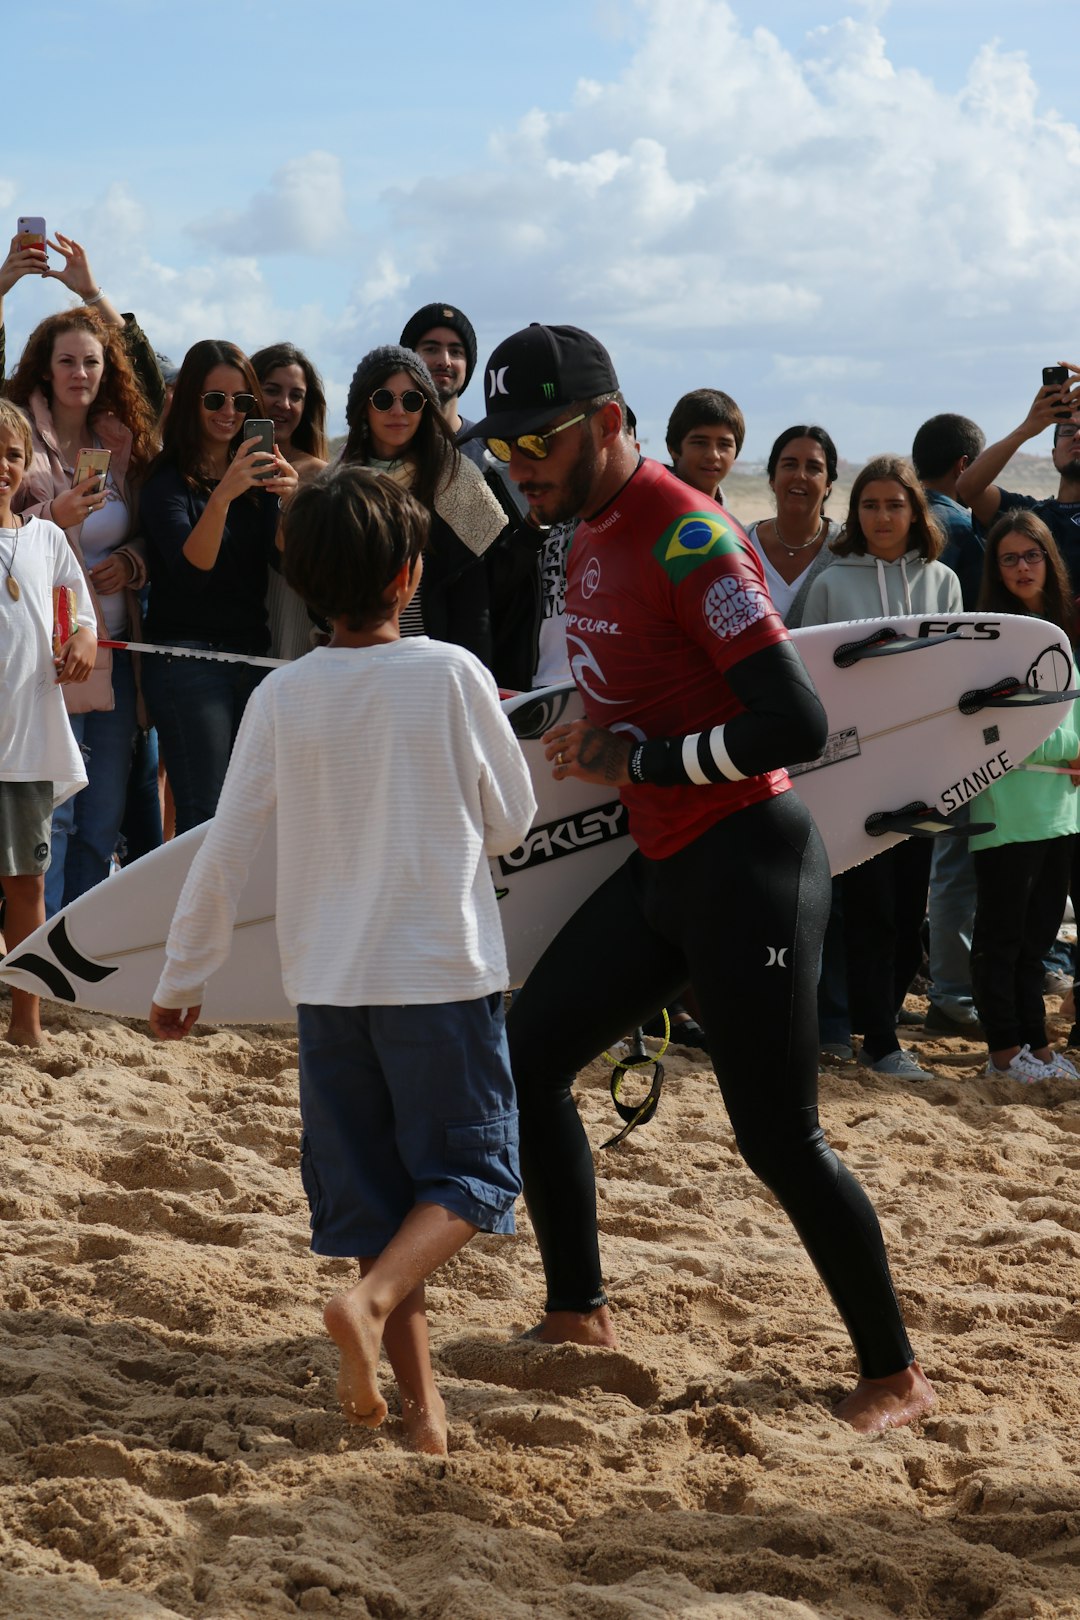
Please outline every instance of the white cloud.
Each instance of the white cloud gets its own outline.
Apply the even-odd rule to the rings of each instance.
[[[189,229],[196,239],[229,253],[270,254],[286,252],[321,255],[340,249],[348,230],[341,160],[331,152],[315,151],[288,161],[273,174],[268,189],[256,193],[242,210],[221,211],[206,219],[192,223]]]

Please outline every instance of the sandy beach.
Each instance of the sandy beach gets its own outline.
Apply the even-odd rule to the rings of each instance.
[[[183,1046],[155,1044],[144,1027],[46,1005],[47,1047],[27,1054],[0,1045],[0,1106],[5,1140],[3,1306],[0,1322],[0,1612],[6,1620],[237,1620],[305,1614],[433,1620],[568,1616],[592,1620],[805,1620],[812,1616],[1011,1620],[1080,1615],[1080,1085],[1061,1081],[1026,1090],[981,1077],[982,1056],[958,1040],[912,1040],[938,1077],[918,1090],[840,1066],[822,1077],[823,1116],[833,1141],[872,1192],[883,1222],[910,1331],[941,1404],[915,1428],[867,1440],[838,1425],[829,1408],[853,1378],[849,1341],[781,1211],[739,1161],[709,1070],[673,1049],[659,1117],[599,1160],[602,1243],[622,1350],[548,1349],[511,1342],[539,1314],[542,1275],[523,1209],[517,1238],[479,1238],[429,1288],[436,1359],[450,1417],[450,1460],[419,1458],[404,1450],[388,1368],[389,1422],[376,1434],[346,1426],[336,1409],[334,1350],[321,1328],[320,1307],[352,1268],[312,1257],[298,1171],[296,1039],[287,1028],[205,1030]],[[616,1128],[602,1063],[582,1076],[581,1109],[595,1145]]]

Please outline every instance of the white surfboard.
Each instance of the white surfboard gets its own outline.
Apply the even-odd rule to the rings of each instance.
[[[1043,621],[1026,617],[963,614],[947,619],[894,618],[818,627],[794,633],[829,717],[829,742],[821,762],[795,773],[795,786],[816,818],[836,874],[901,840],[903,831],[867,832],[867,822],[921,804],[945,818],[1003,772],[1020,762],[1056,727],[1064,711],[1061,704],[960,708],[961,698],[1012,678],[1026,689],[1065,690],[1071,683],[1071,655],[1065,635]],[[512,983],[520,984],[563,922],[631,852],[627,814],[611,788],[553,778],[539,738],[555,721],[582,713],[576,688],[564,686],[510,698],[503,702],[529,762],[539,810],[522,848],[491,863],[506,938]],[[194,829],[130,866],[75,901],[0,962],[0,980],[69,1004],[121,1016],[145,1017],[162,968],[167,930],[183,882],[206,828]],[[294,1015],[282,989],[275,920],[276,843],[271,826],[256,855],[239,906],[231,957],[208,984],[202,1017],[208,1022],[290,1022]]]

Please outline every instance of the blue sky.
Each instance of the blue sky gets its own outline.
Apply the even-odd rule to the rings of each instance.
[[[747,457],[763,458],[775,433],[793,421],[821,420],[849,459],[909,446],[914,427],[935,410],[963,410],[995,437],[1022,418],[1045,363],[1080,356],[1074,293],[1080,256],[1080,144],[1074,0],[835,0],[546,0],[542,7],[323,0],[308,22],[276,0],[96,0],[93,9],[44,1],[5,20],[9,57],[36,92],[8,127],[0,199],[10,215],[37,213],[86,244],[99,280],[174,358],[200,336],[230,337],[249,349],[286,337],[307,348],[326,376],[337,428],[352,367],[373,343],[394,339],[411,310],[434,298],[453,300],[473,316],[483,357],[508,332],[534,319],[584,324],[606,341],[655,454],[671,404],[691,386],[726,387],[748,415]],[[22,282],[4,304],[12,361],[31,325],[67,298],[57,284]],[[478,385],[465,405],[482,414]]]

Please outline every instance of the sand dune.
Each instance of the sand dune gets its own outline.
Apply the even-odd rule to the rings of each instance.
[[[618,1355],[511,1343],[538,1316],[542,1278],[524,1213],[518,1238],[478,1240],[440,1273],[430,1291],[436,1355],[452,1424],[448,1463],[404,1451],[388,1372],[391,1418],[378,1434],[347,1428],[336,1411],[334,1356],[318,1311],[351,1268],[310,1256],[298,1171],[295,1040],[279,1029],[207,1031],[181,1047],[153,1044],[143,1028],[47,1007],[48,1049],[27,1055],[0,1048],[4,1308],[0,1317],[0,1613],[8,1620],[162,1620],[319,1614],[391,1620],[512,1620],[551,1615],[597,1620],[803,1620],[812,1616],[1015,1620],[1080,1615],[1080,1197],[1080,1086],[1062,1081],[1024,1091],[980,1078],[980,1060],[955,1040],[916,1042],[939,1076],[920,1091],[837,1068],[822,1081],[827,1129],[878,1202],[912,1333],[941,1403],[914,1429],[867,1440],[836,1424],[829,1407],[852,1379],[848,1340],[776,1203],[741,1165],[708,1071],[673,1053],[658,1119],[599,1160],[602,1238],[622,1347]],[[594,1143],[614,1128],[602,1064],[582,1078],[582,1111]]]

